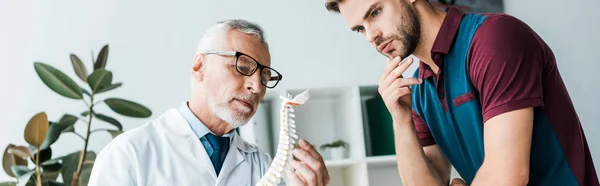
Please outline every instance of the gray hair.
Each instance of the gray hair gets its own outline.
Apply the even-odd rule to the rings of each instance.
[[[202,52],[206,52],[213,47],[217,46],[221,42],[223,37],[226,37],[228,31],[232,30],[236,30],[246,34],[252,34],[257,38],[265,45],[268,51],[268,44],[266,41],[264,32],[262,28],[257,24],[253,22],[247,20],[239,19],[230,19],[228,20],[220,21],[208,28],[203,36],[200,41],[197,47],[197,53]]]

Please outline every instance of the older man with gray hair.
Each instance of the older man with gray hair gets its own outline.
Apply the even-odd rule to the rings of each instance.
[[[266,172],[272,162],[271,158],[259,148],[248,143],[233,130],[247,123],[255,113],[259,103],[264,96],[267,88],[274,88],[283,76],[271,67],[269,48],[262,29],[254,23],[244,20],[227,20],[220,22],[209,28],[199,43],[190,71],[192,92],[190,100],[183,103],[176,109],[170,109],[157,118],[141,126],[123,133],[110,142],[98,155],[89,180],[89,186],[138,185],[182,186],[187,185],[255,185]],[[290,164],[293,169],[286,172],[288,185],[327,185],[330,179],[322,158],[310,143],[300,139],[299,146],[293,152],[295,159]]]

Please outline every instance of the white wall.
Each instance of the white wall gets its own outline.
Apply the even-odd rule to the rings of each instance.
[[[360,35],[350,32],[347,25],[340,16],[325,11],[322,1],[294,1],[258,0],[250,1],[238,0],[202,2],[198,1],[119,1],[115,0],[99,1],[18,1],[0,0],[0,117],[2,121],[0,132],[0,149],[11,143],[25,145],[23,130],[30,117],[39,111],[47,111],[51,120],[56,120],[65,113],[79,114],[85,107],[82,102],[61,97],[46,87],[37,76],[33,68],[33,61],[41,61],[51,64],[75,79],[69,59],[70,52],[79,55],[89,68],[92,49],[96,55],[103,44],[111,44],[107,68],[114,72],[114,81],[124,82],[123,87],[109,94],[139,102],[151,108],[156,116],[169,108],[176,107],[189,96],[188,70],[197,42],[204,30],[215,21],[230,18],[243,18],[255,21],[264,27],[271,46],[273,66],[285,76],[280,88],[295,88],[376,84],[386,60],[372,49]],[[559,66],[588,136],[588,141],[597,162],[600,161],[600,137],[591,135],[600,128],[595,124],[600,118],[598,114],[600,99],[594,95],[600,88],[600,84],[593,82],[594,69],[599,69],[600,53],[593,50],[600,39],[597,33],[600,28],[600,13],[592,11],[600,2],[592,0],[581,0],[574,2],[533,0],[529,1],[507,0],[506,10],[529,23],[553,48],[559,62]],[[83,148],[81,141],[72,135],[61,136],[54,147],[54,157]],[[119,117],[102,104],[98,109],[119,119],[127,130],[142,124],[147,120]],[[94,134],[89,148],[98,152],[110,139],[109,134]],[[0,181],[9,180],[7,175],[0,173]],[[320,76],[307,76],[305,72],[314,72]],[[76,126],[81,133],[85,128],[81,124]],[[102,123],[96,127],[109,127]],[[540,5],[549,6],[543,9]]]

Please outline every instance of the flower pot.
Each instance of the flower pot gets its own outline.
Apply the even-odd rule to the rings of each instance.
[[[345,149],[342,147],[334,147],[336,148],[331,148],[329,149],[330,151],[331,160],[340,160],[345,158]]]

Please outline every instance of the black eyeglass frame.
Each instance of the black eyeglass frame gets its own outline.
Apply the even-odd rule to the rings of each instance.
[[[251,76],[258,70],[256,69],[260,69],[259,73],[261,73],[263,69],[267,68],[268,69],[272,70],[276,73],[277,76],[270,76],[269,80],[265,82],[262,81],[262,75],[261,78],[261,84],[266,87],[271,89],[277,86],[278,83],[282,80],[283,76],[276,70],[270,67],[262,65],[263,64],[258,63],[258,61],[249,55],[246,54],[238,51],[209,51],[202,54],[207,55],[213,54],[225,56],[234,56],[235,58],[235,63],[236,71],[241,74],[245,76]],[[238,65],[238,60],[240,56],[242,56],[243,55],[253,60],[253,61],[256,65],[256,68],[247,74],[244,73],[239,70]],[[268,81],[272,81],[276,81],[274,85],[272,86],[268,86]]]

